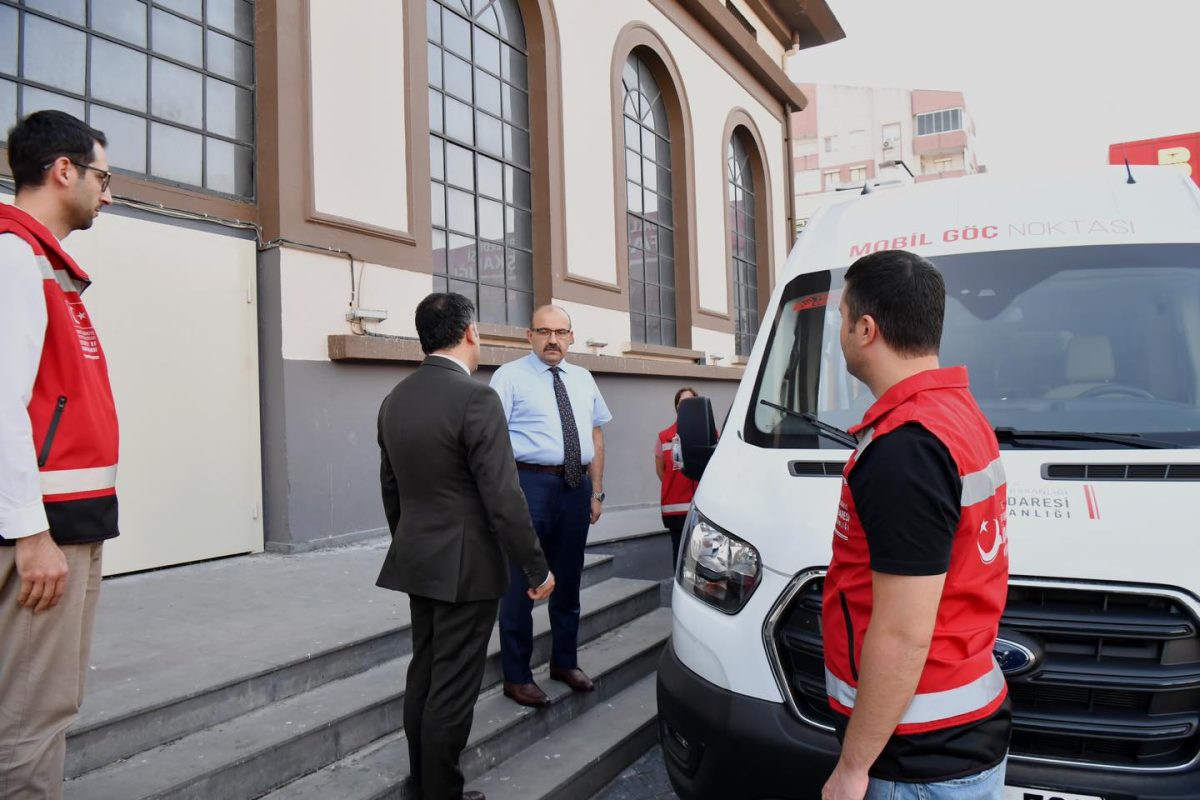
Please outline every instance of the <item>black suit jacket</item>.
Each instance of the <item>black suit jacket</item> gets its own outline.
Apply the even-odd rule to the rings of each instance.
[[[431,356],[410,376],[395,387],[381,405],[378,419],[383,503],[393,541],[376,584],[382,587],[446,602],[478,601],[499,598],[508,590],[509,573],[505,555],[522,569],[531,587],[539,587],[549,574],[519,482],[502,405],[497,393],[446,359]]]

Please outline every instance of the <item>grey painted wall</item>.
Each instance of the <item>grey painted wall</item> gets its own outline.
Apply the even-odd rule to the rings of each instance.
[[[276,249],[259,253],[258,261],[259,354],[261,455],[263,475],[264,534],[269,549],[273,541],[288,541],[288,494],[287,445],[284,425],[287,410],[283,375],[280,282],[280,253]]]
[[[617,375],[597,375],[597,382],[613,414],[613,420],[605,428],[606,454],[605,489],[608,494],[605,505],[609,509],[634,506],[655,505],[659,502],[659,482],[654,472],[653,457],[658,432],[674,422],[673,398],[677,389],[687,386],[712,399],[715,415],[721,421],[731,404],[737,384],[733,382]]]
[[[276,323],[272,332],[263,331],[263,449],[266,539],[269,550],[289,552],[344,543],[382,534],[386,531],[378,484],[379,451],[376,442],[376,412],[384,396],[415,367],[377,364],[293,361],[265,355],[279,352]],[[685,384],[712,398],[718,419],[723,418],[737,385],[733,382],[600,374],[596,379],[615,418],[606,428],[605,506],[608,510],[657,504],[658,486],[653,467],[653,450],[657,432],[671,423],[673,394]],[[278,260],[264,254],[263,283],[278,282]],[[280,319],[263,305],[264,319]],[[478,380],[489,380],[491,368],[477,374]]]

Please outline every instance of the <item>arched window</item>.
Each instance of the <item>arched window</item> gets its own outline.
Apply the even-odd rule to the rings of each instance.
[[[632,341],[673,346],[677,344],[676,286],[671,164],[671,133],[662,93],[645,60],[635,50],[626,60],[622,75],[628,241],[629,295]]]
[[[481,321],[526,326],[533,310],[533,281],[528,72],[525,30],[517,0],[427,0],[431,186],[433,238],[433,290],[455,291],[475,301]]]
[[[740,356],[749,356],[760,324],[758,288],[758,244],[756,234],[756,208],[755,187],[750,153],[753,145],[740,127],[733,133],[728,144],[727,169],[729,208],[728,219],[729,252],[732,262],[735,326],[735,353]]]

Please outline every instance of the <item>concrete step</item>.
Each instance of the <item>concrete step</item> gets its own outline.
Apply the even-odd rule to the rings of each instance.
[[[398,730],[402,723],[402,701],[408,657],[404,656],[252,711],[68,781],[66,797],[93,800],[133,800],[137,798],[230,798],[254,796],[337,760],[376,739]],[[658,606],[657,587],[651,582],[613,578],[582,591],[581,641],[589,641]],[[535,664],[549,656],[548,608],[534,610]],[[492,684],[500,678],[498,633],[493,632],[484,681]]]
[[[557,730],[601,709],[629,687],[653,677],[655,660],[669,637],[671,622],[669,609],[657,609],[595,640],[580,652],[580,661],[597,686],[593,693],[575,693],[561,683],[550,681],[545,666],[535,672],[535,679],[552,699],[551,707],[537,711],[514,704],[495,687],[482,694],[476,707],[471,734],[460,763],[469,781],[517,756],[525,748],[535,745],[548,736],[557,737]],[[334,764],[268,794],[263,800],[381,800],[399,797],[399,783],[409,772],[407,741],[403,732],[383,739]]]
[[[90,676],[88,694],[79,722],[69,731],[66,776],[75,777],[339,679],[357,674],[412,651],[407,600],[401,595],[358,584],[367,575],[349,575],[359,593],[373,598],[371,612],[347,620],[339,609],[329,609],[337,584],[326,594],[313,597],[296,594],[296,601],[316,603],[306,631],[293,626],[305,624],[304,616],[265,630],[259,617],[254,631],[237,629],[222,637],[212,629],[222,629],[238,611],[232,606],[220,623],[197,629],[194,608],[147,608],[148,602],[166,606],[171,586],[160,580],[157,588],[146,579],[160,576],[132,576],[105,584],[93,662],[105,666],[101,674]],[[614,560],[611,555],[586,554],[581,586],[590,587],[612,578]],[[106,616],[145,619],[144,641],[103,631]],[[355,554],[374,573],[383,551]],[[247,560],[223,569],[248,571],[246,580],[253,581],[252,567]],[[309,582],[308,572],[296,569],[294,583]],[[311,629],[320,626],[328,631],[324,637]],[[226,648],[241,651],[223,658]],[[216,638],[210,642],[200,641],[206,635]]]
[[[652,674],[546,737],[469,783],[468,788],[481,790],[489,800],[587,800],[650,748],[656,742],[656,684]]]

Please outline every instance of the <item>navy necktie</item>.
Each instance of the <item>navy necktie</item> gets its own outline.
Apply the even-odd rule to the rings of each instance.
[[[559,366],[550,367],[553,378],[553,385],[562,427],[564,450],[564,477],[568,487],[575,488],[580,485],[583,473],[579,435],[569,396],[561,378]]]

